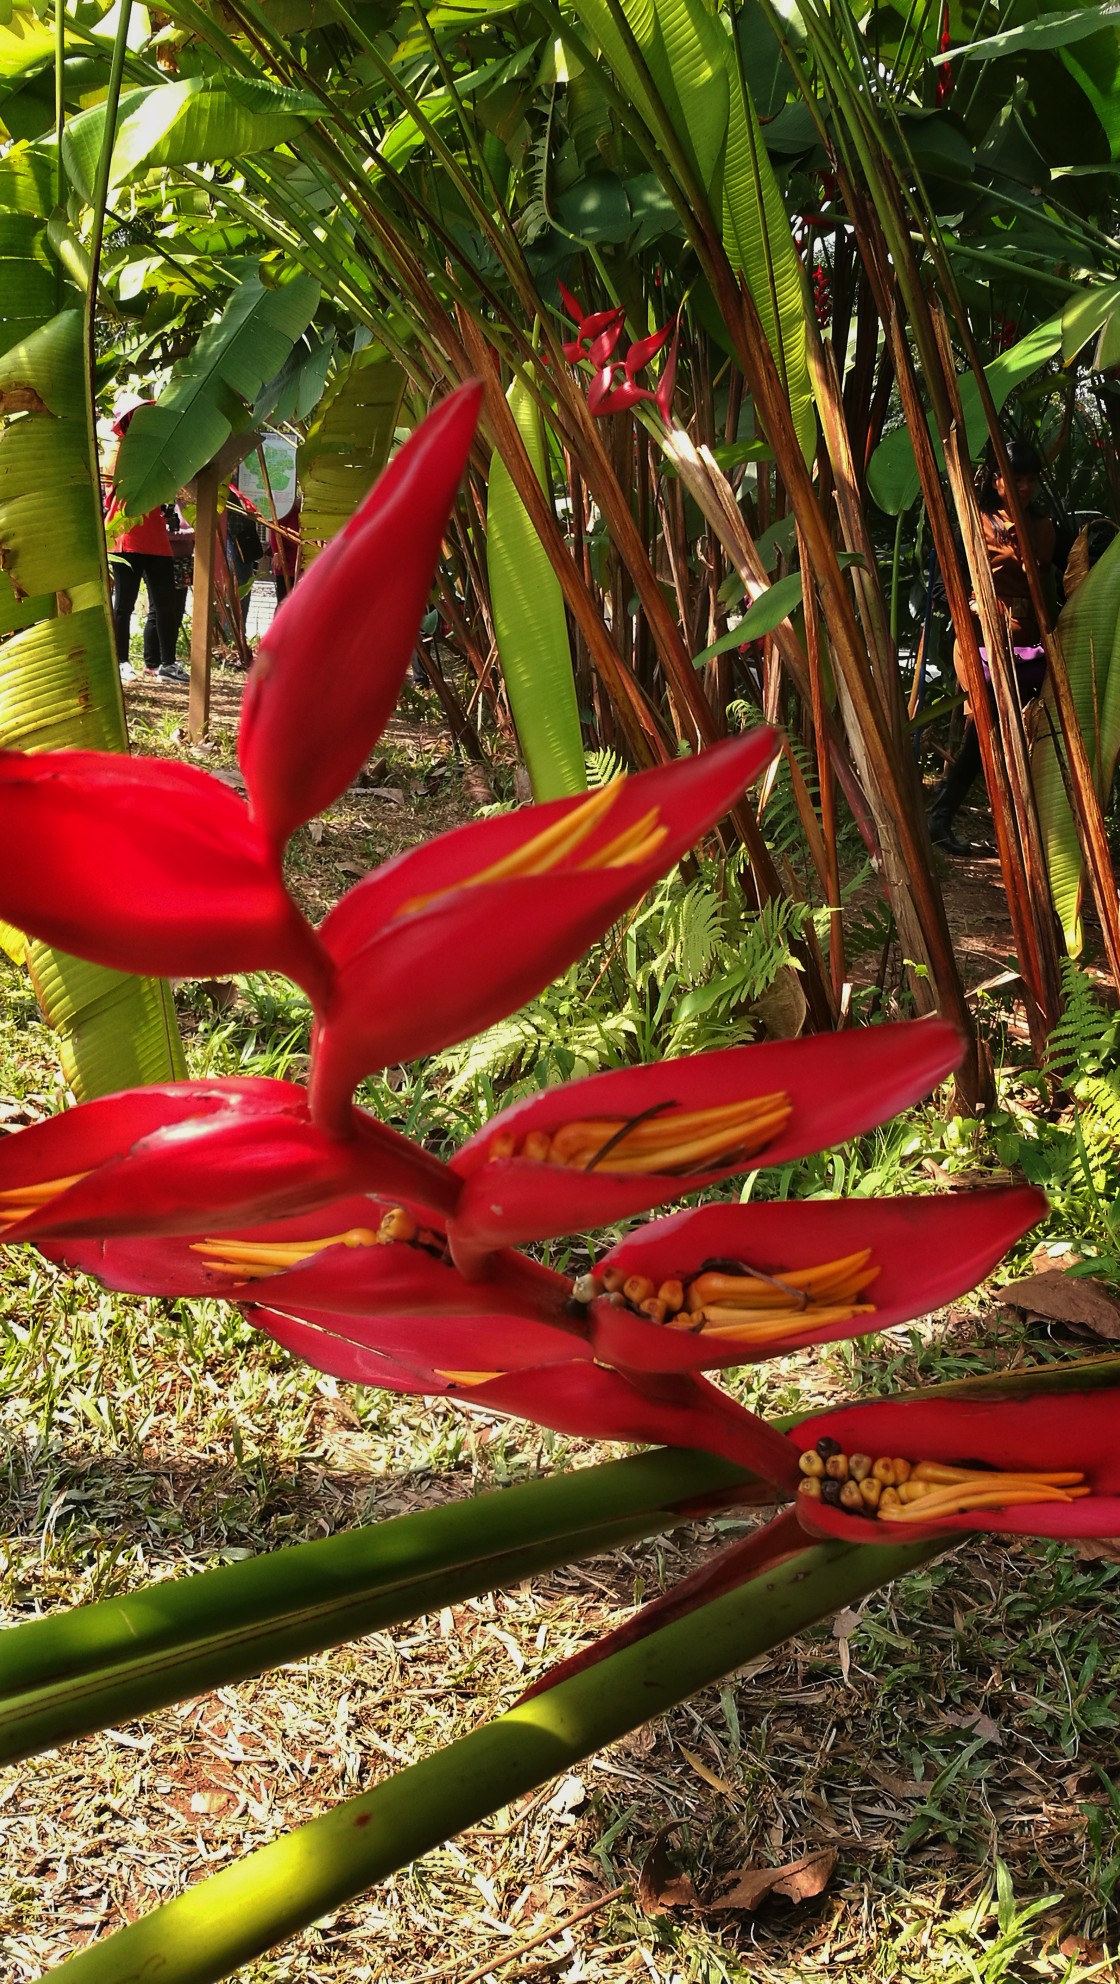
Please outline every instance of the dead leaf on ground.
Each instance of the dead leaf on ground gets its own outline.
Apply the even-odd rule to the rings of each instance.
[[[1083,1561],[1101,1560],[1111,1562],[1120,1562],[1120,1544],[1117,1540],[1104,1538],[1084,1538],[1071,1543],[1068,1547],[1072,1548],[1076,1556]]]
[[[247,796],[247,787],[244,777],[236,768],[228,767],[214,767],[210,774],[242,797]],[[195,746],[196,751],[201,749],[201,746]]]
[[[217,1010],[227,1010],[237,1003],[239,995],[236,985],[230,980],[211,978],[197,981],[197,989],[206,996]]]
[[[735,1873],[733,1886],[708,1905],[714,1910],[732,1910],[755,1911],[768,1896],[780,1897],[796,1904],[815,1897],[824,1891],[830,1880],[837,1860],[837,1850],[831,1847],[819,1849],[797,1860],[775,1868],[744,1867]]]
[[[982,1711],[977,1710],[969,1712],[950,1712],[943,1718],[947,1725],[960,1728],[985,1741],[998,1746],[1002,1745],[1002,1734],[996,1722]]]
[[[661,1829],[652,1842],[641,1867],[637,1889],[638,1904],[645,1914],[657,1914],[670,1908],[694,1905],[697,1899],[692,1877],[676,1865],[670,1855],[668,1841],[678,1828],[672,1824]]]
[[[1120,1340],[1120,1301],[1098,1280],[1051,1270],[1011,1284],[999,1291],[1000,1302],[1041,1319],[1069,1324],[1105,1339]]]
[[[684,1745],[679,1744],[680,1752],[693,1770],[712,1788],[722,1795],[732,1799],[737,1798],[739,1793],[738,1789],[707,1765],[699,1755]]]

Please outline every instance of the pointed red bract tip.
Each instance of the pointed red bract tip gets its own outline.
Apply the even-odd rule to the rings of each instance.
[[[158,976],[216,976],[257,969],[278,970],[303,985],[318,1008],[325,1002],[330,968],[318,940],[283,887],[278,864],[243,803],[225,784],[192,766],[90,751],[0,752],[0,842],[8,854],[0,869],[0,915],[25,932],[84,959],[123,971]]]
[[[447,522],[467,463],[482,400],[483,383],[473,380],[444,401],[419,427],[380,478],[364,504],[296,586],[263,639],[246,685],[238,748],[254,820],[274,848],[338,797],[357,773],[391,714],[419,635]]]
[[[377,1067],[430,1054],[487,1027],[523,1004],[565,968],[732,806],[773,755],[776,733],[765,727],[619,784],[592,829],[551,865],[518,871],[518,856],[568,819],[597,805],[595,797],[555,801],[459,828],[391,861],[341,899],[319,932],[337,968],[332,1003],[315,1036],[310,1095],[315,1119],[329,1129],[360,1079]],[[596,862],[630,841],[635,854]]]

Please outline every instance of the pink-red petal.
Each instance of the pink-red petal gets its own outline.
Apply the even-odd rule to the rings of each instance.
[[[309,1118],[304,1091],[293,1088],[290,1101],[270,1109],[229,1107],[200,1119],[188,1119],[150,1133],[8,1231],[10,1240],[86,1238],[124,1234],[187,1234],[231,1232],[260,1221],[303,1213],[353,1193],[376,1193],[437,1210],[454,1199],[455,1183],[443,1166],[399,1134],[356,1109],[347,1117],[347,1135],[325,1135]]]
[[[433,1381],[423,1389],[439,1390],[449,1373],[504,1371],[519,1373],[528,1368],[565,1369],[578,1359],[585,1371],[592,1368],[586,1343],[563,1328],[501,1311],[473,1310],[459,1315],[450,1304],[446,1309],[417,1315],[409,1312],[407,1292],[401,1309],[388,1308],[372,1313],[319,1310],[310,1304],[272,1297],[273,1283],[254,1283],[252,1300],[261,1301],[262,1291],[272,1304],[270,1313],[298,1321],[343,1345],[404,1361],[419,1374],[427,1373]]]
[[[628,380],[633,381],[637,372],[643,368],[663,347],[673,331],[673,323],[668,323],[659,330],[631,344],[625,356],[625,369]]]
[[[145,1087],[95,1099],[0,1138],[0,1193],[85,1172],[127,1152],[139,1139],[176,1122],[206,1116],[232,1106],[246,1109],[282,1106],[303,1092],[288,1083],[253,1077],[189,1081]]]
[[[981,1283],[1016,1240],[1048,1211],[1044,1195],[1030,1186],[931,1197],[851,1199],[708,1206],[677,1214],[636,1232],[608,1252],[599,1266],[661,1281],[692,1278],[707,1259],[734,1261],[769,1276],[841,1259],[868,1247],[879,1274],[859,1301],[874,1304],[874,1313],[790,1336],[789,1349],[865,1334],[930,1313]],[[673,1329],[600,1299],[592,1305],[591,1334],[598,1359],[633,1370],[721,1369],[786,1354],[781,1342],[752,1347]]]
[[[317,1005],[325,1000],[329,966],[317,939],[284,889],[279,867],[242,801],[225,784],[192,766],[86,751],[62,751],[33,755],[0,751],[0,835],[5,851],[0,877],[0,915],[27,933],[93,962],[137,974],[207,976],[260,968],[281,971],[303,985]]]
[[[922,1524],[873,1522],[799,1496],[796,1511],[806,1529],[854,1541],[904,1541],[977,1530],[1065,1539],[1120,1535],[1120,1402],[1111,1389],[1047,1394],[1029,1398],[884,1400],[846,1407],[802,1422],[789,1437],[800,1452],[826,1435],[839,1441],[845,1452],[861,1451],[1007,1470],[1081,1470],[1093,1492],[1089,1497],[1066,1503],[1049,1502],[953,1515]]]
[[[751,1167],[781,1164],[857,1136],[887,1120],[927,1092],[957,1065],[962,1050],[959,1037],[945,1021],[933,1019],[730,1049],[599,1075],[549,1090],[515,1104],[495,1118],[454,1156],[452,1166],[465,1183],[450,1229],[458,1255],[562,1235],[617,1221]],[[671,1173],[634,1176],[611,1174],[609,1156],[591,1172],[487,1155],[496,1136],[510,1134],[521,1144],[532,1130],[551,1134],[572,1120],[634,1118],[661,1102],[674,1102],[685,1111],[776,1092],[788,1094],[792,1108],[787,1125],[754,1156],[682,1178]]]
[[[469,455],[481,402],[482,384],[474,382],[459,389],[430,415],[392,462],[358,512],[291,593],[261,643],[245,689],[238,749],[255,821],[271,846],[281,847],[293,830],[332,802],[357,773],[389,717],[416,644],[450,510]]]
[[[37,1242],[39,1251],[50,1260],[95,1277],[103,1286],[116,1291],[170,1297],[227,1297],[234,1277],[211,1267],[193,1244],[208,1237],[201,1233],[190,1235],[133,1235]],[[369,1195],[352,1195],[305,1214],[238,1229],[232,1238],[276,1245],[303,1239],[315,1239],[359,1226],[378,1226],[389,1205]]]
[[[492,882],[471,881],[588,801],[562,800],[467,826],[397,857],[349,893],[324,922],[320,934],[336,968],[335,991],[328,1014],[317,1030],[311,1080],[312,1110],[320,1123],[333,1125],[359,1080],[373,1068],[435,1052],[486,1027],[520,1006],[569,965],[699,837],[725,814],[773,754],[774,732],[764,729],[627,781],[574,859],[540,876],[519,876]],[[578,865],[655,811],[666,831],[663,839],[643,858],[616,867],[584,868]]]

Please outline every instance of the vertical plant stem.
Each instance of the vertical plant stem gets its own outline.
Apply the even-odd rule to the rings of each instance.
[[[92,390],[96,358],[95,329],[100,266],[104,236],[111,164],[133,0],[119,0],[119,12],[112,52],[108,85],[104,108],[104,126],[92,197],[93,222],[89,253],[89,282],[85,305],[87,368]],[[58,0],[60,9],[64,0]],[[59,154],[61,172],[61,146]]]

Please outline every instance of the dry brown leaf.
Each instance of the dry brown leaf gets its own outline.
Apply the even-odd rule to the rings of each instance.
[[[714,1910],[732,1910],[755,1911],[767,1897],[774,1896],[796,1903],[819,1896],[829,1884],[837,1858],[836,1848],[819,1849],[797,1860],[775,1868],[744,1867],[735,1872],[734,1886],[708,1905]]]
[[[958,1727],[969,1732],[973,1735],[998,1746],[1002,1744],[1002,1735],[999,1727],[993,1719],[980,1710],[968,1712],[950,1712],[945,1715],[944,1722],[949,1726]]]
[[[669,1908],[693,1905],[697,1898],[691,1876],[677,1867],[669,1855],[668,1838],[677,1830],[673,1824],[661,1829],[652,1842],[640,1870],[637,1891],[638,1906],[647,1914],[656,1914]]]
[[[1101,1338],[1120,1342],[1120,1301],[1097,1279],[1052,1270],[1009,1285],[999,1292],[999,1300],[1032,1316],[1073,1325]]]
[[[680,1743],[679,1748],[681,1754],[692,1768],[708,1785],[721,1794],[729,1798],[736,1798],[739,1794],[737,1788],[713,1770],[693,1751]]]
[[[236,985],[230,980],[214,978],[209,978],[197,981],[197,988],[208,997],[215,1008],[220,1011],[228,1010],[237,1003],[239,995]]]
[[[1084,1561],[1102,1560],[1112,1562],[1120,1562],[1120,1542],[1113,1539],[1099,1538],[1087,1538],[1072,1542],[1070,1546],[1078,1558]]]
[[[804,1026],[808,1010],[807,1000],[798,976],[792,968],[787,966],[782,968],[777,977],[764,993],[751,1003],[749,1010],[762,1024],[768,1037],[772,1039],[788,1039],[797,1037]]]

